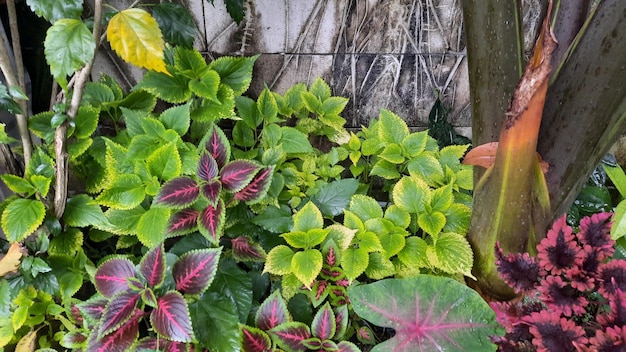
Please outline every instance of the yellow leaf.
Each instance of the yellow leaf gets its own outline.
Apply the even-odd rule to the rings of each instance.
[[[31,352],[35,350],[35,342],[37,335],[37,331],[35,330],[31,330],[31,331],[20,339],[16,346],[15,352]]]
[[[109,23],[107,30],[108,39],[112,48],[121,58],[130,63],[137,66],[146,68],[150,70],[167,73],[164,60],[164,41],[158,24],[154,18],[147,12],[141,9],[133,8],[121,11],[112,17]]]
[[[0,277],[1,277],[8,273],[16,272],[20,262],[20,258],[21,258],[23,254],[19,242],[14,242],[9,249],[5,255],[0,261]]]

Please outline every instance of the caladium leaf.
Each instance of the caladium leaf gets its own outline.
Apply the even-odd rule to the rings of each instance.
[[[225,217],[225,209],[223,201],[219,199],[216,206],[209,204],[201,213],[198,222],[199,231],[208,239],[214,243],[217,243],[223,229]]]
[[[234,199],[246,202],[249,204],[252,204],[262,199],[267,193],[270,187],[274,168],[272,167],[268,167],[258,172],[248,184],[241,190],[234,194]]]
[[[98,329],[94,330],[91,334],[85,350],[97,352],[124,352],[128,350],[136,340],[139,332],[139,320],[144,313],[142,310],[136,309],[130,319],[129,319],[116,330],[110,334],[99,339]]]
[[[335,335],[336,331],[336,318],[334,313],[330,306],[329,302],[326,302],[316,314],[311,325],[311,329],[312,335],[322,340],[326,340],[331,339]]]
[[[495,314],[477,292],[451,278],[423,275],[405,279],[385,279],[372,284],[349,287],[348,292],[354,311],[361,317],[379,326],[393,328],[396,333],[394,337],[374,347],[373,351],[458,351],[462,350],[473,351],[496,351],[496,346],[490,342],[490,336],[499,335],[501,329],[496,321]]]
[[[272,343],[270,337],[262,330],[258,328],[241,325],[242,335],[242,340],[241,345],[243,352],[268,352],[272,351]]]
[[[196,210],[191,208],[187,208],[179,211],[172,216],[169,221],[167,228],[167,233],[170,235],[180,235],[188,233],[192,231],[196,228],[198,218],[200,213]]]
[[[202,194],[212,205],[216,206],[222,187],[222,183],[218,180],[214,180],[202,185],[201,188]]]
[[[158,308],[152,311],[150,318],[153,328],[162,336],[173,341],[184,342],[190,342],[194,339],[190,316],[186,301],[180,293],[175,291],[169,291],[158,300]]]
[[[96,289],[105,297],[109,298],[116,294],[116,293],[129,290],[128,278],[135,277],[135,266],[131,261],[125,258],[113,258],[106,261],[99,266],[94,276]]]
[[[155,202],[171,207],[178,208],[182,208],[190,206],[197,200],[199,193],[199,188],[195,180],[190,177],[182,176],[171,180],[164,184],[155,198]]]
[[[206,290],[215,277],[216,272],[222,248],[201,249],[188,252],[179,258],[174,265],[172,271],[177,290],[186,294],[201,294]]]
[[[204,144],[205,148],[216,161],[219,169],[223,168],[229,160],[230,154],[230,145],[226,136],[222,130],[218,126],[213,125],[212,129],[210,129],[205,138],[206,140]]]
[[[139,270],[151,288],[156,288],[163,282],[165,275],[165,256],[164,245],[162,244],[148,251],[143,257],[139,265]]]
[[[79,303],[75,306],[79,309],[80,314],[89,324],[91,326],[95,325],[101,318],[107,304],[109,300],[103,297],[97,297],[92,298],[87,301]]]
[[[275,327],[268,331],[272,337],[273,336],[278,346],[287,351],[292,351],[296,352],[301,351],[307,351],[307,347],[303,343],[303,341],[310,338],[311,336],[309,328],[306,324],[299,322],[286,322]]]
[[[220,175],[220,180],[225,189],[232,192],[239,192],[250,183],[255,175],[261,168],[259,165],[251,160],[235,160],[225,165],[222,169]]]
[[[240,236],[231,240],[233,255],[238,261],[243,261],[264,262],[267,254],[263,248],[257,243],[253,243],[248,237],[244,236]]]
[[[285,302],[279,290],[275,290],[260,306],[256,314],[255,323],[257,327],[265,331],[269,330],[281,324],[291,321],[291,318]]]
[[[217,162],[210,153],[203,153],[201,156],[198,164],[197,175],[201,179],[206,181],[210,181],[218,175],[218,166]]]
[[[141,296],[138,292],[120,292],[111,298],[104,311],[101,318],[99,330],[99,337],[101,338],[116,330],[129,320],[134,316],[136,306]]]

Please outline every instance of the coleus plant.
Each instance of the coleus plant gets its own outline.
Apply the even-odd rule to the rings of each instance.
[[[75,331],[63,340],[65,348],[81,348],[88,351],[127,351],[133,346],[169,351],[187,350],[192,343],[197,343],[195,331],[202,328],[202,322],[193,322],[188,304],[203,294],[215,277],[222,248],[195,249],[175,258],[170,268],[163,244],[148,250],[137,266],[129,258],[114,256],[104,261],[96,270],[93,279],[99,294],[84,302],[77,304],[76,319],[84,322],[85,329]],[[145,334],[140,327],[142,323],[151,326],[152,333]]]
[[[255,326],[241,325],[242,335],[241,349],[245,352],[266,352],[275,351],[277,346],[288,352],[307,351],[313,350],[326,351],[356,352],[361,350],[351,342],[342,340],[348,328],[348,308],[345,304],[332,309],[328,302],[321,306],[314,316],[310,327],[305,323],[294,321],[279,290],[275,290],[260,306],[255,316],[254,321]]]
[[[504,254],[498,244],[496,252],[498,271],[506,283],[523,298],[508,302],[495,302],[490,304],[497,314],[497,319],[508,332],[502,337],[492,337],[500,351],[616,351],[626,349],[626,260],[621,259],[609,260],[614,251],[614,242],[610,237],[611,213],[600,213],[581,219],[578,233],[567,225],[565,215],[558,219],[537,247],[538,256],[532,257],[527,253]]]

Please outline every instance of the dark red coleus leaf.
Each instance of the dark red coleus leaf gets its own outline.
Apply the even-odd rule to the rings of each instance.
[[[584,245],[589,245],[600,254],[600,260],[610,257],[614,251],[614,242],[610,237],[610,232],[612,224],[611,219],[613,213],[598,213],[580,220],[580,230],[577,235],[580,242]]]
[[[235,160],[225,165],[222,169],[220,175],[220,179],[224,188],[231,192],[238,192],[248,185],[256,174],[261,168],[259,165],[251,160]]]
[[[190,351],[190,347],[188,343],[185,343],[173,341],[169,341],[165,339],[158,339],[154,337],[150,337],[140,340],[139,343],[135,347],[136,351],[140,352],[146,350],[156,351],[173,352],[177,352]]]
[[[171,207],[178,208],[182,208],[190,206],[197,200],[199,193],[199,187],[195,180],[187,176],[181,176],[173,179],[164,184],[159,191],[155,198],[155,202],[161,204]]]
[[[240,236],[231,240],[233,255],[238,261],[265,262],[266,252],[259,244],[251,242],[249,238],[245,236]]]
[[[201,249],[188,252],[179,258],[175,263],[172,270],[173,275],[176,285],[176,289],[181,292],[187,294],[200,294],[204,292],[213,280],[215,276],[222,248]]]
[[[561,317],[557,314],[544,310],[532,314],[524,319],[530,326],[530,333],[534,336],[533,343],[540,351],[563,352],[578,352],[577,346],[581,346],[588,342],[585,336],[585,332],[582,327],[578,326],[572,321]]]
[[[243,352],[268,352],[272,350],[272,343],[270,338],[265,332],[260,329],[243,325],[241,326],[242,334],[242,342],[241,346]]]
[[[536,258],[532,257],[527,253],[511,253],[505,256],[498,242],[496,244],[495,251],[497,268],[498,272],[504,281],[517,292],[529,292],[535,289],[535,286],[539,283],[540,271]]]
[[[269,330],[270,335],[274,336],[277,345],[286,350],[291,351],[307,351],[307,347],[302,342],[312,337],[309,328],[306,324],[299,322],[287,322],[274,327]]]
[[[590,344],[594,351],[604,352],[605,351],[622,351],[626,350],[626,326],[616,326],[612,327],[608,327],[605,331],[601,330],[597,330],[595,337],[589,338]]]
[[[626,260],[618,259],[619,260],[614,260],[601,264],[598,270],[598,276],[601,284],[598,290],[605,298],[609,299],[616,294],[618,289],[626,293]]]
[[[234,195],[234,199],[250,203],[262,199],[267,193],[271,184],[272,177],[273,171],[273,167],[269,167],[259,171],[249,183],[244,188],[239,191]]]
[[[112,258],[102,263],[97,270],[94,277],[97,290],[105,297],[109,298],[119,292],[130,290],[127,278],[135,277],[135,266],[131,261],[125,258]]]
[[[82,316],[89,324],[89,326],[92,326],[99,322],[101,318],[105,308],[109,300],[103,297],[95,297],[84,302],[78,303],[76,306],[80,312]]]
[[[267,331],[279,325],[290,321],[290,316],[285,302],[279,290],[275,290],[260,306],[256,314],[255,321],[256,326],[262,330]]]
[[[225,217],[225,209],[223,201],[219,199],[216,206],[210,204],[202,211],[198,220],[198,227],[200,232],[208,239],[214,243],[217,243],[221,234],[223,228]]]
[[[150,320],[154,329],[162,336],[170,340],[180,342],[190,342],[194,339],[192,326],[188,308],[186,301],[180,293],[175,291],[169,291],[158,300],[158,307],[151,312]]]
[[[80,331],[74,331],[72,332],[68,332],[62,336],[61,345],[66,348],[79,349],[82,347],[83,343],[87,340],[87,336],[86,336]]]
[[[347,330],[349,320],[348,311],[348,305],[342,305],[335,308],[335,321],[336,329],[335,336],[332,338],[336,340],[341,340]]]
[[[197,173],[197,177],[205,181],[210,181],[217,177],[218,173],[218,165],[216,161],[211,154],[207,152],[202,154],[199,161]]]
[[[548,306],[551,311],[556,314],[562,314],[563,316],[570,317],[574,314],[580,315],[585,313],[585,308],[588,304],[587,299],[580,294],[580,292],[564,281],[561,276],[556,276],[550,275],[544,279],[538,289],[541,301]]]
[[[107,335],[116,330],[134,316],[136,307],[140,297],[140,294],[135,292],[120,292],[111,298],[102,315],[99,330],[100,337]]]
[[[226,136],[222,130],[218,126],[213,125],[211,130],[208,133],[208,137],[205,144],[205,148],[216,161],[219,169],[224,167],[230,155],[230,145]]]
[[[311,331],[312,335],[322,340],[326,340],[330,339],[335,335],[336,329],[336,324],[335,315],[328,302],[326,302],[316,314],[311,325]]]
[[[165,256],[164,245],[162,244],[155,247],[148,251],[143,257],[139,265],[140,272],[147,282],[150,287],[154,288],[158,286],[163,282],[165,275]]]
[[[137,308],[133,313],[130,319],[126,320],[120,327],[111,333],[99,339],[99,329],[94,330],[91,334],[85,350],[92,352],[123,352],[128,351],[137,338],[139,329],[139,320],[143,315],[145,313]]]
[[[219,198],[222,187],[222,183],[218,180],[214,180],[207,183],[204,183],[201,187],[202,195],[209,201],[211,205],[215,206]]]
[[[199,211],[192,208],[187,208],[177,212],[170,218],[167,229],[168,234],[173,235],[180,235],[189,233],[196,229],[199,215]]]
[[[580,266],[584,258],[584,252],[582,247],[580,247],[575,239],[572,228],[566,222],[566,216],[564,215],[556,221],[548,232],[546,237],[541,241],[537,247],[538,254],[537,255],[540,267],[554,275],[558,275],[563,273],[574,266]]]

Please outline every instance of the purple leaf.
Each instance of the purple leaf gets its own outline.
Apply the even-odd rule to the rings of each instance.
[[[312,335],[322,340],[331,339],[335,335],[336,329],[336,322],[334,313],[331,308],[329,303],[327,301],[316,314],[311,325],[311,329]]]
[[[241,326],[242,334],[242,348],[243,352],[268,352],[272,350],[272,345],[271,340],[265,332],[260,329],[243,325]]]
[[[124,352],[128,350],[138,337],[139,325],[138,323],[144,312],[138,309],[137,309],[125,323],[112,333],[101,338],[98,338],[99,333],[97,329],[92,332],[89,339],[85,350],[92,352]]]
[[[213,280],[215,276],[222,248],[201,249],[188,252],[179,258],[175,263],[172,270],[173,276],[176,283],[176,289],[181,292],[187,294],[200,294],[204,292]]]
[[[199,215],[199,213],[196,209],[188,208],[179,211],[172,216],[169,221],[167,229],[168,234],[173,235],[180,235],[188,233],[192,231],[196,228]]]
[[[203,153],[200,158],[198,166],[197,175],[199,178],[205,181],[210,181],[214,179],[218,174],[218,165],[216,161],[213,156],[208,153]]]
[[[133,317],[137,303],[140,297],[140,294],[135,292],[121,292],[112,297],[102,314],[99,332],[100,337],[107,335],[116,330],[126,322]]]
[[[286,303],[281,295],[279,290],[275,290],[260,306],[256,314],[255,323],[257,327],[265,331],[269,330],[279,325],[287,322],[291,320],[289,314]]]
[[[341,305],[343,306],[336,307],[334,313],[335,311],[335,319],[336,331],[333,339],[337,340],[341,340],[347,329],[349,319],[348,314],[348,309],[347,305]]]
[[[184,342],[190,342],[194,339],[191,321],[186,301],[181,294],[175,291],[169,291],[158,300],[158,308],[152,311],[150,319],[153,327],[157,332],[164,337],[173,341]]]
[[[94,325],[100,320],[106,306],[109,300],[105,298],[101,297],[97,297],[89,299],[88,301],[76,304],[76,306],[79,310],[83,318],[86,319],[89,325]]]
[[[234,195],[235,199],[246,202],[253,202],[259,200],[264,197],[269,189],[271,183],[273,171],[273,167],[270,167],[263,169],[255,175],[248,185]]]
[[[230,154],[230,145],[226,136],[222,130],[218,126],[213,125],[213,129],[209,131],[209,136],[206,142],[205,146],[206,150],[210,153],[217,163],[219,169],[221,169],[226,163]]]
[[[202,234],[208,239],[214,243],[217,243],[221,233],[224,223],[225,215],[225,211],[223,201],[220,199],[215,207],[209,204],[202,212],[198,220],[199,229]]]
[[[146,280],[149,286],[152,288],[159,286],[163,281],[165,276],[165,253],[163,244],[155,247],[146,253],[143,257],[139,265],[140,272]]]
[[[123,258],[113,258],[106,261],[99,266],[94,277],[97,290],[105,297],[109,298],[116,294],[116,293],[129,290],[129,287],[127,278],[135,277],[135,266],[130,260]]]
[[[175,352],[184,352],[190,351],[189,344],[180,342],[170,341],[163,339],[158,339],[154,337],[149,337],[141,340],[139,342],[135,347],[135,351],[152,350],[156,351]]]
[[[412,278],[380,280],[371,284],[349,287],[348,294],[354,311],[361,317],[379,326],[393,328],[396,334],[390,339],[376,346],[375,351],[440,351],[447,350],[487,351],[495,349],[489,338],[489,336],[499,335],[500,329],[493,311],[477,293],[468,287],[450,278],[427,275],[421,275]]]
[[[218,180],[214,180],[201,186],[201,189],[203,196],[209,200],[210,204],[215,205],[218,201],[222,186],[221,182]]]
[[[311,337],[309,328],[306,324],[299,322],[287,322],[274,327],[268,332],[276,338],[277,345],[286,350],[291,351],[306,351],[307,349],[303,342]]]
[[[260,245],[256,243],[252,243],[248,237],[244,236],[240,236],[231,240],[233,255],[238,261],[244,261],[263,262],[265,261],[266,253],[264,249]]]
[[[183,176],[172,179],[163,185],[155,198],[155,202],[168,206],[178,208],[182,208],[190,206],[197,200],[199,193],[199,188],[195,180],[187,176]]]
[[[260,168],[256,163],[250,160],[236,160],[229,163],[222,168],[220,175],[220,179],[225,189],[231,192],[238,192],[248,185]]]

